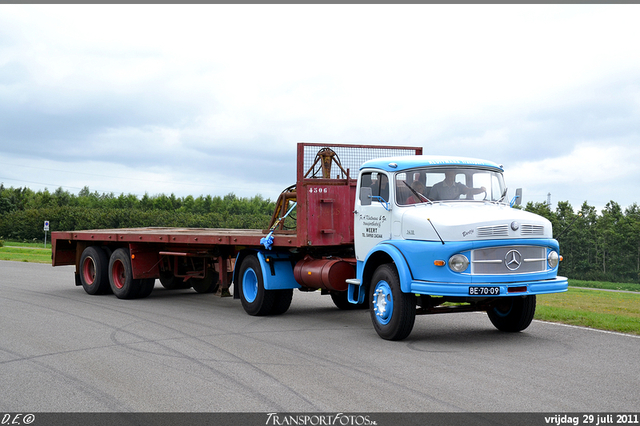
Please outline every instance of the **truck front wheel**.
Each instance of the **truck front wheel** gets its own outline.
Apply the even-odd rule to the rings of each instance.
[[[513,332],[518,332],[527,328],[531,323],[535,314],[536,302],[536,295],[529,295],[522,297],[510,297],[499,300],[492,308],[487,311],[489,318],[495,327],[500,331]]]
[[[249,255],[243,259],[239,274],[239,290],[241,302],[244,309],[249,315],[257,316],[271,315],[275,300],[275,296],[274,292],[265,290],[263,280],[262,272],[259,261],[255,255]]]
[[[95,295],[108,293],[110,289],[108,273],[109,259],[105,251],[99,247],[91,246],[84,249],[81,256],[80,263],[80,280],[84,290],[91,295]]]
[[[393,266],[386,264],[378,267],[374,273],[369,292],[370,313],[374,328],[380,337],[386,340],[401,340],[407,337],[411,332],[415,322],[416,308],[416,302],[414,294],[406,294],[401,291],[399,278],[397,272]]]

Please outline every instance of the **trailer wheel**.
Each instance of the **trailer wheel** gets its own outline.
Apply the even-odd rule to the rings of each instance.
[[[289,308],[291,304],[293,295],[293,289],[284,289],[280,290],[273,290],[275,296],[273,306],[270,313],[272,315],[280,315],[285,313]]]
[[[141,284],[141,280],[134,280],[132,276],[132,271],[131,260],[129,254],[129,250],[125,248],[119,248],[112,253],[109,264],[109,283],[114,294],[121,299],[132,299],[138,297],[140,293]]]
[[[500,299],[493,308],[489,309],[487,313],[492,323],[498,330],[508,332],[518,332],[527,328],[531,323],[535,314],[536,302],[536,295],[529,295],[523,297],[519,296]]]
[[[380,337],[386,340],[401,340],[407,337],[411,332],[415,322],[416,308],[416,302],[414,294],[406,294],[401,291],[399,278],[396,269],[390,265],[386,264],[378,267],[374,273],[369,292],[370,313],[374,328]]]
[[[180,288],[179,285],[182,280],[174,276],[171,271],[161,271],[159,279],[161,284],[165,289],[170,290],[174,290]]]
[[[159,279],[161,284],[165,289],[170,290],[186,289],[191,288],[191,280],[184,281],[184,279],[180,277],[176,277],[171,271],[161,271]]]
[[[136,297],[137,298],[145,298],[149,296],[152,292],[155,286],[155,279],[153,278],[149,278],[147,279],[141,279],[140,282],[139,287],[139,291]]]
[[[80,279],[82,286],[86,292],[91,295],[95,295],[108,293],[110,289],[108,272],[109,262],[106,252],[99,247],[91,246],[84,249],[80,259]]]
[[[217,291],[219,285],[218,280],[218,275],[214,269],[207,269],[205,273],[205,277],[201,279],[192,278],[189,280],[194,290],[198,293],[204,294],[209,293],[213,293]]]
[[[275,299],[275,295],[273,291],[268,291],[264,289],[263,278],[259,261],[255,255],[248,255],[242,262],[239,274],[239,291],[242,305],[244,309],[249,315],[256,316],[262,316],[271,314]]]

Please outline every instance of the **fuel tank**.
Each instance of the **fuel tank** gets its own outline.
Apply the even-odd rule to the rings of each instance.
[[[339,291],[346,291],[348,287],[346,280],[350,278],[355,278],[356,274],[355,267],[350,263],[342,259],[317,259],[309,257],[305,257],[304,259],[297,262],[294,268],[294,279],[302,286],[312,288]]]

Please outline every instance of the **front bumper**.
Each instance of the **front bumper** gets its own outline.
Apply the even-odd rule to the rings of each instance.
[[[415,280],[411,281],[411,293],[435,296],[466,297],[487,297],[487,294],[473,294],[478,287],[498,287],[500,291],[499,294],[492,294],[491,297],[502,297],[524,295],[533,295],[566,292],[568,289],[568,281],[566,277],[556,277],[555,279],[531,281],[489,283],[485,282],[481,283],[459,283],[431,282]],[[470,294],[470,288],[474,290]]]

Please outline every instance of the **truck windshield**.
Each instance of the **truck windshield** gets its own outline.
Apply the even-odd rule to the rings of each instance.
[[[506,197],[506,190],[502,174],[493,170],[472,168],[435,168],[431,167],[396,173],[395,178],[395,184],[396,204],[403,205],[443,201],[480,201],[484,200],[493,202],[504,201]]]

